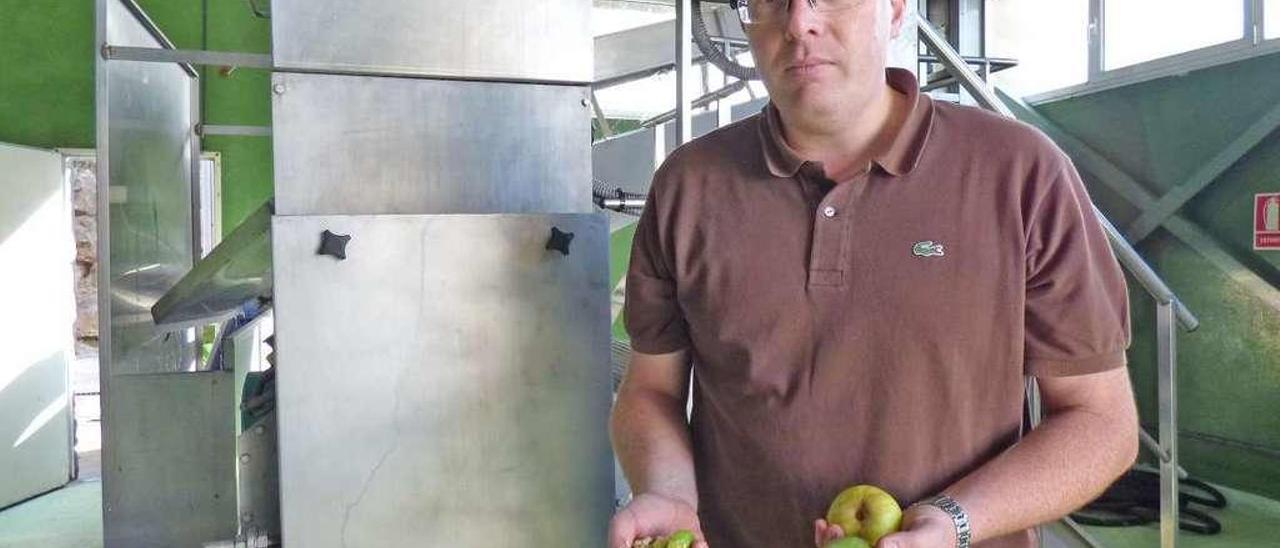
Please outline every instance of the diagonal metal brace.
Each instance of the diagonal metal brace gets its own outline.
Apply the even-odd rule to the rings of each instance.
[[[1280,126],[1280,103],[1265,113],[1236,138],[1186,180],[1169,191],[1148,208],[1125,229],[1128,240],[1136,244],[1144,239],[1174,214],[1187,202],[1215,181],[1229,168],[1238,161]]]

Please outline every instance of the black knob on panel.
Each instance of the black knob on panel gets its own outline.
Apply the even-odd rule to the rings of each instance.
[[[351,239],[351,235],[342,235],[336,234],[326,229],[322,232],[320,245],[317,255],[328,255],[340,260],[346,260],[346,247]]]
[[[570,245],[574,237],[573,233],[560,231],[557,227],[552,227],[550,237],[544,249],[558,251],[567,257],[570,253]]]

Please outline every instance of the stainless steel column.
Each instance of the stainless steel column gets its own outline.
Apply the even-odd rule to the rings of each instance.
[[[692,0],[676,0],[676,66],[677,100],[675,124],[677,135],[677,146],[689,142],[693,136],[692,119],[692,102],[694,95],[690,88],[693,80],[692,69],[693,48],[692,39]]]
[[[194,372],[196,349],[193,333],[158,328],[150,308],[190,270],[197,256],[199,236],[195,231],[199,138],[194,129],[198,120],[199,82],[195,71],[183,64],[112,60],[103,54],[113,46],[165,51],[173,46],[132,0],[97,0],[96,5],[96,93],[98,186],[100,367],[102,414],[103,535],[106,548],[195,546],[232,537],[236,530],[233,400],[231,377],[227,372]]]
[[[1160,524],[1162,548],[1172,548],[1176,545],[1178,533],[1178,497],[1177,408],[1176,377],[1177,373],[1176,346],[1176,331],[1177,327],[1173,303],[1157,303],[1157,356],[1159,415],[1159,438],[1162,455],[1160,462],[1160,473],[1161,519]]]
[[[276,67],[272,88],[276,194],[273,244],[282,541],[287,545],[312,547],[479,546],[601,546],[613,507],[612,459],[606,431],[610,400],[607,219],[592,212],[590,154],[591,2],[584,0],[458,2],[451,0],[274,0],[272,19]],[[344,240],[328,254],[318,254],[325,233]],[[552,245],[552,234],[573,234],[567,247]]]

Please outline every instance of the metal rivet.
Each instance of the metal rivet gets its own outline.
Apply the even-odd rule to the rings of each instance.
[[[585,98],[581,99],[580,103],[583,107],[587,107],[589,104],[589,100]]]
[[[261,435],[265,433],[265,426],[260,425],[255,428],[255,433],[259,435]]]
[[[831,206],[827,206],[823,211],[823,215],[828,218],[832,218],[836,216],[837,210]]]
[[[246,463],[250,462],[251,458],[250,454],[245,453],[247,454],[242,454],[239,459],[241,463]]]
[[[274,93],[278,95],[282,95],[285,93],[286,89],[285,85],[281,83],[276,83],[278,84],[273,85],[272,89]]]

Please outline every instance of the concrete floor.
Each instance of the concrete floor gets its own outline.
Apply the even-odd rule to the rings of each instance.
[[[67,487],[23,503],[0,512],[0,548],[102,548],[101,482],[96,478],[78,480]],[[1202,536],[1183,532],[1179,539],[1179,548],[1256,548],[1280,546],[1280,502],[1232,489],[1224,489],[1231,503],[1227,510],[1210,512],[1223,523],[1223,532],[1215,536]],[[1086,534],[1099,546],[1115,548],[1154,548],[1159,546],[1159,530],[1154,526],[1120,528],[1084,527]],[[1063,525],[1056,524],[1046,528],[1045,548],[1085,548],[1089,547]]]
[[[103,544],[102,536],[101,441],[98,371],[97,356],[88,353],[72,362],[72,388],[75,395],[76,452],[78,459],[78,479],[59,489],[0,511],[0,548],[101,548]]]
[[[73,369],[73,383],[77,394],[76,401],[77,448],[80,474],[77,480],[63,488],[0,511],[0,548],[99,548],[103,547],[100,469],[100,417],[97,392],[97,359],[86,359],[77,361]],[[1223,533],[1206,537],[1188,533],[1180,534],[1179,548],[1247,548],[1280,546],[1280,502],[1224,487],[1230,505],[1226,510],[1209,512],[1223,523]],[[1085,534],[1098,546],[1118,548],[1159,547],[1159,530],[1155,525],[1121,528],[1083,527]],[[1081,537],[1060,523],[1045,527],[1044,548],[1087,548]]]
[[[101,484],[98,478],[90,480],[78,480],[63,488],[12,507],[0,512],[0,546],[7,548],[99,548],[103,546],[102,531]]]

